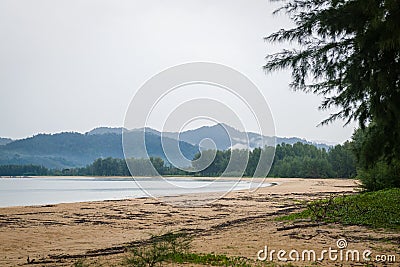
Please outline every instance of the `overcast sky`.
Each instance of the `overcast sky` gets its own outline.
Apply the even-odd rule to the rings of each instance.
[[[264,42],[262,37],[291,24],[285,16],[273,16],[274,5],[267,0],[170,0],[166,1],[146,0],[34,0],[0,0],[0,86],[1,90],[0,105],[0,137],[22,138],[39,133],[51,133],[65,131],[85,132],[97,126],[122,126],[125,113],[133,95],[144,82],[162,70],[181,63],[197,61],[208,61],[227,65],[247,75],[259,88],[270,105],[275,121],[277,136],[297,136],[312,140],[324,140],[334,142],[343,142],[351,137],[355,124],[343,128],[343,121],[317,128],[318,123],[328,116],[330,112],[320,112],[317,108],[322,99],[318,96],[291,91],[288,86],[290,79],[289,72],[266,74],[262,69],[267,54],[282,49],[283,45],[272,45]]]

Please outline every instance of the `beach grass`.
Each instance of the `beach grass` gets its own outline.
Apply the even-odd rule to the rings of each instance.
[[[346,196],[332,197],[323,200],[313,201],[307,204],[307,208],[301,212],[291,214],[277,218],[277,220],[287,220],[289,221],[305,219],[310,219],[314,221],[321,221],[331,223],[341,223],[345,225],[360,225],[375,228],[382,228],[400,230],[400,188],[395,188],[372,192],[367,192]]]
[[[126,257],[122,264],[123,266],[136,267],[149,267],[170,265],[174,266],[177,264],[185,266],[185,265],[189,264],[212,266],[252,267],[257,266],[269,267],[282,266],[293,266],[291,265],[277,265],[272,262],[255,262],[254,260],[243,257],[239,257],[229,256],[222,254],[208,253],[206,254],[190,252],[191,237],[185,233],[175,233],[169,232],[162,235],[154,236],[150,239],[150,243],[144,246],[132,248],[129,252],[129,256]]]

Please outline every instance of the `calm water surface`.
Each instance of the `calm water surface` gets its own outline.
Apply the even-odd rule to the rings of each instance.
[[[136,178],[135,180],[124,178],[101,178],[79,177],[74,178],[50,177],[48,178],[0,178],[0,207],[40,205],[77,202],[148,197],[145,191],[149,192],[154,196],[167,196],[194,193],[217,192],[225,192],[233,190],[242,190],[252,188],[259,185],[247,181],[221,180],[211,181],[207,180],[184,178],[170,178],[166,180],[154,178]],[[263,186],[267,186],[271,184],[263,184]]]

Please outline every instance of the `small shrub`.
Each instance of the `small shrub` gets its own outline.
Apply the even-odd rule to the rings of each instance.
[[[131,256],[127,258],[125,262],[127,266],[142,267],[147,267],[162,266],[161,263],[172,258],[174,255],[186,253],[190,245],[190,238],[184,233],[168,233],[163,235],[157,236],[152,236],[148,244],[140,247],[132,248],[130,252],[131,252]]]
[[[77,261],[73,263],[73,267],[86,267],[89,265],[85,264],[85,263],[83,259],[81,259],[77,260]]]

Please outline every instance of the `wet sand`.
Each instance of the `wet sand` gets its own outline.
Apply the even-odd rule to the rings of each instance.
[[[241,191],[232,192],[220,199],[204,206],[174,206],[167,204],[162,200],[172,201],[179,204],[192,205],[211,198],[212,194],[187,195],[157,199],[149,198],[63,204],[40,206],[0,208],[0,266],[20,266],[27,265],[27,256],[40,266],[72,266],[77,259],[84,258],[86,262],[94,265],[117,266],[126,255],[126,246],[139,245],[149,239],[151,235],[165,233],[169,231],[186,231],[193,236],[192,251],[200,253],[209,253],[226,254],[232,256],[241,256],[256,260],[257,252],[267,246],[272,249],[298,250],[336,247],[336,239],[343,238],[348,241],[348,248],[361,250],[370,249],[375,254],[399,254],[400,234],[386,230],[379,230],[356,226],[344,226],[336,224],[314,225],[310,222],[297,222],[292,226],[287,223],[273,220],[277,216],[301,210],[309,200],[325,198],[333,195],[352,194],[356,192],[358,187],[357,181],[349,179],[325,179],[273,178],[266,181],[279,184],[275,186],[261,188],[255,192]],[[318,266],[334,266],[330,261],[322,261]],[[293,262],[295,266],[311,265],[311,262]],[[345,262],[338,262],[337,266],[353,266]]]

